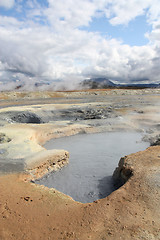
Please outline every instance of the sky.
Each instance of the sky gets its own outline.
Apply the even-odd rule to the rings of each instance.
[[[28,87],[37,83],[47,83],[60,85],[63,80],[69,88],[73,88],[80,81],[86,79],[100,77],[104,77],[119,83],[160,83],[160,0],[38,0],[0,0],[0,91],[7,87],[13,87],[21,83],[25,84]]]

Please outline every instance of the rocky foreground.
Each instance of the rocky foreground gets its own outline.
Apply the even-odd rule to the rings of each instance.
[[[160,89],[132,90],[119,90],[71,92],[38,92],[34,93],[14,92],[0,94],[0,173],[0,190],[1,194],[0,203],[0,239],[78,239],[146,239],[160,239],[160,212],[159,208],[160,200],[160,148],[159,144],[160,134]],[[81,133],[86,133],[117,130],[128,131],[142,131],[145,141],[150,141],[153,146],[142,152],[135,153],[121,159],[118,166],[113,175],[115,180],[124,184],[120,188],[104,199],[98,200],[92,203],[84,204],[78,202],[54,189],[50,189],[31,183],[36,179],[68,164],[69,153],[65,150],[46,150],[42,145],[49,139]]]

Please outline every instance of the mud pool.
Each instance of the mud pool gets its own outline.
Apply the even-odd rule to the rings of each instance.
[[[116,188],[112,179],[112,175],[115,169],[118,165],[120,158],[126,155],[142,150],[146,149],[150,144],[142,141],[141,142],[142,134],[135,132],[106,132],[108,133],[85,134],[81,134],[69,137],[59,138],[61,139],[53,139],[46,143],[45,146],[46,149],[64,149],[69,151],[70,155],[69,164],[65,167],[60,170],[49,175],[40,180],[36,181],[36,183],[45,185],[50,188],[55,188],[60,191],[70,196],[75,200],[84,203],[89,202],[106,197],[108,195],[116,189]]]

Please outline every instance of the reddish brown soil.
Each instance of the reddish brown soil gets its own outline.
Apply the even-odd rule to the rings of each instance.
[[[150,148],[145,151],[129,155],[124,161],[120,168],[126,169],[129,168],[133,170],[133,175],[126,184],[106,198],[92,203],[85,204],[79,203],[53,189],[43,187],[30,183],[23,182],[24,175],[9,175],[0,177],[0,190],[1,194],[0,203],[0,240],[8,240],[12,239],[21,240],[60,239],[65,239],[84,240],[89,239],[100,240],[111,239],[115,240],[120,239],[126,240],[131,239],[160,239],[160,193],[159,186],[160,182],[159,178],[160,160],[160,146]]]

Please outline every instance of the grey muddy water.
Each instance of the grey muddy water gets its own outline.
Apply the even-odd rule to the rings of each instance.
[[[138,151],[146,149],[150,144],[142,141],[142,134],[135,132],[104,132],[106,133],[83,134],[79,134],[74,136],[61,138],[57,139],[53,139],[46,143],[45,146],[46,149],[64,149],[69,151],[70,155],[69,164],[60,170],[52,173],[45,177],[35,182],[44,185],[50,188],[55,188],[60,191],[70,196],[75,200],[83,203],[90,202],[106,197],[108,195],[116,189],[112,179],[112,175],[115,169],[118,165],[120,158],[128,154],[134,153]]]

